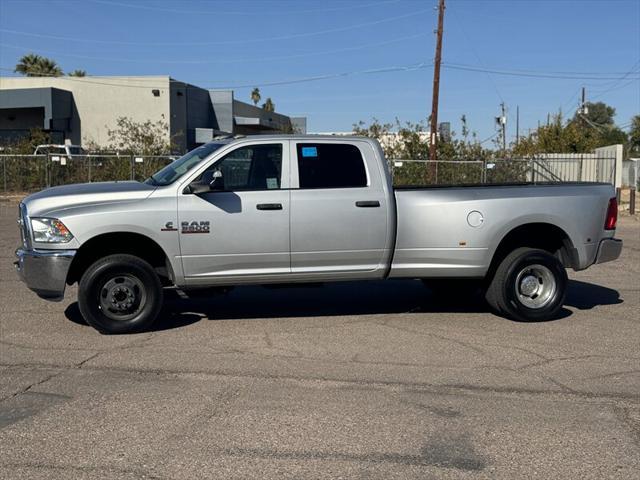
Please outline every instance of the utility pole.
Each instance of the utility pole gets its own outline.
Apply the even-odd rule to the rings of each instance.
[[[437,160],[437,153],[436,146],[437,140],[438,118],[439,86],[443,30],[443,25],[445,5],[445,0],[439,0],[438,11],[438,27],[436,33],[437,37],[436,42],[436,47],[434,65],[433,90],[432,97],[432,109],[430,123],[430,160]],[[437,163],[433,163],[433,170],[435,174],[434,178],[437,178]]]
[[[519,107],[517,104],[516,109],[516,147],[518,146],[519,142]]]
[[[505,106],[504,102],[501,102],[501,112],[500,123],[502,131],[502,136],[503,152],[507,151],[506,150],[506,121]]]
[[[581,104],[579,111],[580,114],[584,115],[588,114],[588,108],[586,105],[586,91],[585,87],[582,87]]]

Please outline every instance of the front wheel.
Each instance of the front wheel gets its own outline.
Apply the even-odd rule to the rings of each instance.
[[[540,249],[524,248],[518,248],[505,257],[498,267],[487,291],[486,298],[490,306],[499,313],[520,321],[542,321],[556,318],[564,303],[568,280],[565,268],[559,260],[548,252]]]
[[[149,263],[132,255],[118,254],[105,257],[92,264],[83,275],[79,283],[78,303],[81,314],[90,325],[102,333],[111,334],[128,333],[147,329],[154,321],[162,308],[163,298],[162,286],[157,274]]]

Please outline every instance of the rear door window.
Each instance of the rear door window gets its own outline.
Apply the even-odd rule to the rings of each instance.
[[[355,145],[343,143],[330,144],[326,143],[297,143],[297,157],[300,189],[359,188],[367,186],[367,176],[363,158],[360,151]]]

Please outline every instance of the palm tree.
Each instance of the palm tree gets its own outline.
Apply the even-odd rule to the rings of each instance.
[[[257,87],[253,89],[251,93],[251,99],[256,107],[261,99],[260,91]]]
[[[262,107],[265,111],[272,112],[276,111],[275,110],[275,105],[271,99],[270,97],[266,99],[266,100]]]
[[[15,72],[23,75],[32,77],[45,76],[51,76],[55,77],[63,75],[62,69],[57,64],[54,60],[49,59],[36,54],[31,53],[21,57],[14,70]]]
[[[77,69],[67,74],[68,76],[79,77],[85,77],[86,75],[86,71]]]

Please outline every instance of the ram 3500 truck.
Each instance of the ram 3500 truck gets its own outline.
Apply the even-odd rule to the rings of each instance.
[[[454,281],[476,281],[485,288],[487,301],[494,310],[513,319],[529,321],[552,319],[563,305],[567,283],[566,267],[578,270],[619,258],[623,242],[614,238],[618,210],[612,185],[605,184],[544,184],[460,186],[423,188],[394,188],[382,150],[375,140],[359,137],[280,135],[222,139],[199,147],[154,174],[144,182],[109,182],[54,187],[26,197],[18,207],[22,244],[17,251],[16,269],[29,288],[45,299],[62,299],[66,286],[78,282],[78,308],[87,322],[102,333],[123,333],[149,328],[163,306],[163,288],[191,289],[256,284],[344,281],[392,278],[422,279],[435,286],[460,285]]]

